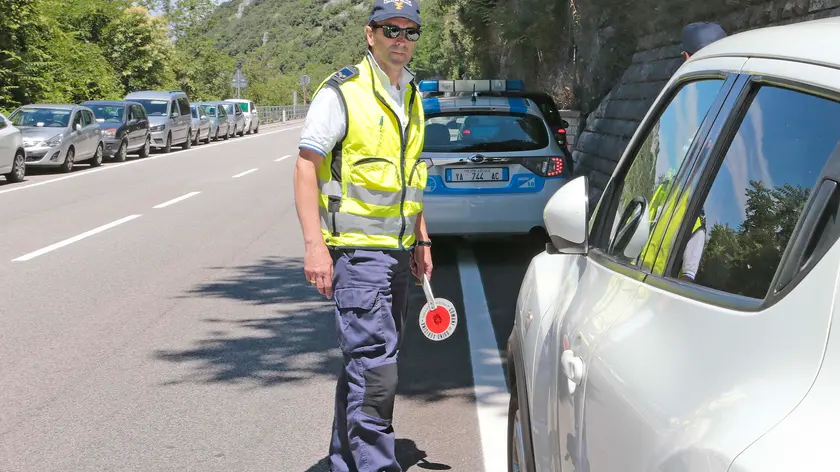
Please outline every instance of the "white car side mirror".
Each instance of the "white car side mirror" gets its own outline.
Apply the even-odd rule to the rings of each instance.
[[[644,197],[638,196],[630,200],[624,209],[617,223],[617,229],[610,252],[614,254],[619,252],[625,257],[630,260],[634,260],[639,257],[649,238],[650,228],[649,202]]]
[[[544,209],[543,220],[552,243],[559,252],[567,254],[586,254],[588,250],[588,182],[586,176],[581,176],[570,181],[557,190],[547,203]]]

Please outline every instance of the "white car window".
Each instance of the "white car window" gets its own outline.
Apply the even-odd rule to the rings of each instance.
[[[840,103],[801,92],[772,86],[763,86],[754,94],[747,112],[741,122],[698,213],[705,232],[695,219],[686,219],[692,226],[687,234],[691,235],[703,231],[705,247],[691,259],[685,259],[692,254],[683,254],[682,267],[690,269],[699,264],[694,283],[729,293],[761,299],[765,297],[811,191],[819,181],[823,168],[833,153],[840,149],[836,127],[840,120]]]

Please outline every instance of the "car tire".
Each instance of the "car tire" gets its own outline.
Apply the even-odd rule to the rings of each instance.
[[[515,377],[515,373],[511,372],[509,383],[511,383],[508,416],[507,439],[507,459],[509,472],[535,472],[535,464],[531,436],[529,411],[526,396],[520,404],[520,393],[519,382]]]
[[[90,160],[90,167],[98,167],[102,165],[103,161],[103,147],[102,143],[99,143],[96,152]]]
[[[187,150],[191,148],[192,144],[192,137],[191,139],[192,130],[190,129],[189,128],[186,139],[184,142],[181,146],[183,150]]]
[[[207,135],[204,141],[205,144],[209,144],[211,141],[211,134],[209,128],[207,134]]]
[[[167,137],[165,146],[162,151],[163,153],[167,153],[171,152],[172,145],[172,141],[171,132],[167,134]]]
[[[149,156],[151,152],[151,137],[147,136],[143,147],[140,148],[139,153],[138,153],[140,158],[145,158]]]
[[[63,173],[68,173],[72,171],[74,166],[75,158],[75,149],[71,146],[68,150],[65,159],[60,168]]]
[[[124,162],[127,158],[127,142],[123,139],[118,150],[113,159],[117,162]]]
[[[258,134],[259,130],[259,125],[258,127],[254,129],[253,133],[256,134]]]
[[[24,151],[20,150],[16,153],[13,163],[12,171],[5,175],[6,180],[11,183],[16,183],[20,182],[24,179],[25,175],[25,155]]]
[[[213,140],[217,142],[220,138],[219,137],[219,131],[217,127],[215,135],[213,139]]]

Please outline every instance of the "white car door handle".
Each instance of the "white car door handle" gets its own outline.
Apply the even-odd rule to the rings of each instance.
[[[582,381],[584,373],[584,367],[582,359],[575,356],[571,350],[565,350],[561,356],[561,365],[564,373],[571,382],[578,385]]]

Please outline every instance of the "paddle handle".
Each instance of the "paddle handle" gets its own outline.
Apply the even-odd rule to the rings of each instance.
[[[422,282],[423,288],[427,301],[429,308],[433,310],[437,308],[437,307],[431,287],[430,283],[426,274],[423,274]]]

